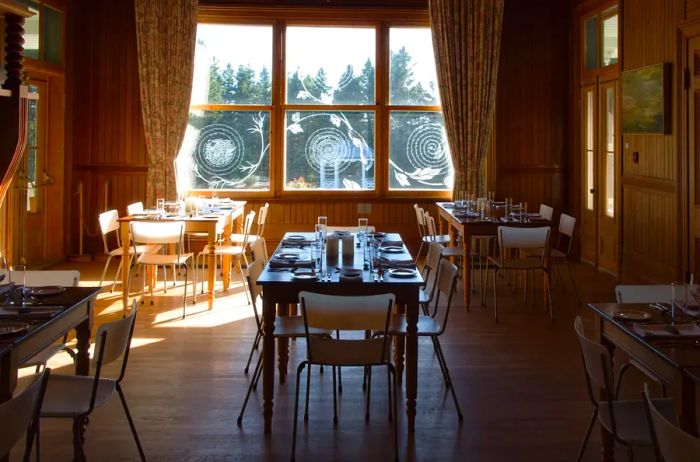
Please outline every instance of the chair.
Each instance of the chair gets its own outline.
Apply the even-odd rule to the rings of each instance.
[[[131,216],[139,214],[142,214],[144,211],[144,207],[142,202],[136,202],[131,204],[127,205],[127,215]]]
[[[424,245],[428,245],[432,242],[437,242],[443,245],[449,244],[450,240],[449,235],[442,235],[438,236],[437,234],[434,219],[432,222],[432,233],[430,233],[426,219],[426,216],[431,216],[424,209],[418,206],[418,204],[414,204],[419,233],[421,239],[421,243],[418,251],[414,257],[417,264]]]
[[[700,439],[697,438],[681,430],[673,421],[666,418],[649,397],[649,388],[645,382],[644,387],[643,398],[647,412],[647,416],[657,461],[660,462],[696,462],[700,460]]]
[[[163,267],[164,269],[168,266],[175,267],[184,267],[185,271],[183,298],[183,311],[182,318],[185,318],[187,283],[189,268],[188,262],[192,257],[193,253],[184,253],[184,222],[176,221],[130,221],[132,239],[135,246],[144,245],[162,245],[167,249],[170,245],[174,246],[175,253],[146,253],[138,255],[136,264],[140,266]],[[141,304],[143,303],[145,288],[146,276],[143,279]],[[195,296],[196,284],[196,273],[195,271],[193,285],[193,300]],[[153,283],[150,287],[151,304],[153,304]],[[164,281],[166,279],[164,270]]]
[[[265,264],[269,259],[266,244],[265,238],[260,238],[255,240],[251,245],[251,253],[253,261],[257,260],[262,259]]]
[[[231,243],[235,244],[239,244],[243,245],[244,241],[251,245],[259,239],[263,238],[264,229],[269,208],[269,204],[265,202],[265,205],[259,208],[258,217],[255,234],[249,234],[246,240],[245,233],[231,233],[230,238]]]
[[[5,402],[0,404],[0,420],[3,424],[3,429],[0,433],[0,455],[7,454],[26,432],[27,436],[23,460],[29,462],[34,441],[39,429],[39,415],[51,369],[45,369],[40,373],[36,374],[30,379],[30,383],[20,394]],[[38,452],[35,460],[39,460]]]
[[[612,360],[609,351],[602,345],[587,338],[584,332],[581,317],[577,316],[574,322],[574,329],[577,336],[583,363],[589,397],[594,408],[583,442],[576,461],[580,461],[584,453],[593,425],[597,419],[604,428],[611,433],[615,441],[628,448],[629,460],[633,460],[633,447],[652,447],[652,438],[646,421],[644,404],[643,400],[617,400]],[[665,416],[673,416],[673,402],[669,399],[653,400],[654,405]],[[596,399],[598,390],[603,390],[603,398]]]
[[[419,290],[419,303],[427,316],[429,305],[433,298],[435,291],[438,269],[443,252],[445,248],[441,244],[434,242],[429,245],[424,265],[421,272],[425,285]]]
[[[241,243],[241,245],[232,246],[226,245],[216,245],[214,249],[215,256],[229,256],[235,258],[238,270],[240,272],[244,288],[246,283],[241,262],[242,258],[246,266],[248,265],[246,254],[248,243],[247,237]],[[251,210],[247,215],[244,221],[244,236],[249,236],[256,212]],[[195,266],[198,269],[200,257],[206,261],[206,258],[209,254],[209,250],[208,246],[204,246],[204,248],[196,255]],[[201,283],[201,291],[204,292],[204,280],[207,279],[203,277]]]
[[[552,207],[542,203],[539,207],[539,216],[549,221],[553,220],[553,214],[554,210]]]
[[[41,412],[41,418],[60,418],[87,419],[95,408],[102,406],[112,397],[115,391],[119,394],[120,399],[142,461],[146,461],[121,385],[126,370],[137,311],[137,304],[134,299],[131,311],[127,316],[121,319],[101,325],[97,331],[95,353],[91,360],[91,365],[94,369],[94,377],[85,376],[52,374],[48,382]],[[120,372],[116,379],[102,377],[102,367],[122,357]],[[80,442],[79,427],[74,425],[74,442]],[[81,460],[87,460],[81,443],[75,447],[80,451]]]
[[[120,261],[116,271],[112,287],[110,293],[114,290],[123,262],[123,248],[120,239],[118,216],[117,210],[111,210],[100,214],[98,219],[101,231],[105,255],[107,253],[107,259],[98,286],[101,287],[105,277],[112,258],[119,257]],[[146,245],[144,246],[139,246],[135,248],[131,246],[128,247],[129,259],[129,264],[131,267],[134,253],[138,254],[147,253],[155,253],[160,250],[160,246],[156,245]],[[108,235],[114,231],[116,238],[116,247],[110,250],[108,243]]]
[[[324,365],[333,367],[334,424],[337,424],[337,408],[335,371],[337,367],[365,367],[384,366],[388,368],[389,416],[394,425],[394,438],[395,460],[398,461],[398,437],[396,404],[398,397],[397,383],[394,368],[390,361],[391,353],[391,344],[388,329],[395,298],[393,294],[384,294],[364,296],[348,296],[328,295],[302,291],[299,295],[306,336],[307,350],[307,359],[298,365],[295,392],[295,404],[291,460],[295,461],[296,438],[299,401],[299,387],[301,374],[305,367],[312,365]],[[324,336],[314,335],[313,329],[332,331],[372,331],[379,334],[370,338],[354,339],[341,339]],[[307,411],[309,391],[308,382],[309,373],[307,370]],[[367,392],[367,411],[371,393]],[[393,382],[393,402],[392,399],[392,380]],[[370,417],[366,411],[366,418]]]
[[[433,303],[434,308],[432,314],[418,316],[418,337],[430,337],[447,387],[450,389],[458,415],[459,421],[463,422],[463,417],[451,379],[445,357],[440,344],[439,338],[445,331],[447,324],[458,275],[458,268],[446,259],[442,259],[437,272],[435,286],[437,288]],[[394,314],[391,319],[389,330],[389,335],[407,336],[407,330],[406,315]],[[445,297],[446,303],[442,319],[438,321],[438,310],[441,297]]]
[[[527,280],[527,274],[541,269],[545,275],[545,281],[548,298],[550,320],[554,321],[550,285],[550,275],[545,263],[545,255],[549,245],[550,227],[526,228],[499,226],[498,231],[499,257],[487,257],[493,271],[494,297],[494,319],[498,323],[496,275],[498,271],[504,270],[524,272]],[[540,251],[538,256],[526,257],[514,257],[509,250],[522,250],[545,249],[545,253]],[[489,283],[487,278],[484,294]],[[533,300],[534,298],[534,283],[533,285]]]
[[[258,347],[261,340],[264,336],[262,321],[261,317],[258,311],[257,301],[261,296],[261,288],[257,285],[257,281],[266,264],[260,259],[256,259],[249,267],[248,282],[248,288],[252,301],[252,306],[257,328],[256,334],[244,372],[247,374],[254,352]],[[302,316],[279,316],[275,318],[274,338],[300,338],[305,337],[306,333]],[[262,362],[262,355],[260,355],[255,366],[253,376],[237,421],[238,426],[242,425],[242,419],[252,390],[256,387],[262,373],[261,360]],[[317,329],[311,329],[312,335],[328,335],[329,331]]]

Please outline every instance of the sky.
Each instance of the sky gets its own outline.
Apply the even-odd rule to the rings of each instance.
[[[329,85],[335,86],[348,64],[353,65],[357,76],[368,57],[374,64],[375,32],[374,28],[348,27],[291,27],[287,28],[287,73],[292,72],[298,68],[302,75],[307,74],[315,75],[320,66],[326,71]],[[216,57],[222,67],[229,63],[236,69],[239,65],[249,65],[258,72],[265,66],[270,70],[272,66],[272,26],[261,26],[200,24],[198,28],[193,103],[202,102],[196,94],[205,95],[207,72],[199,69],[207,69],[212,57]],[[435,71],[430,28],[392,28],[390,32],[390,47],[394,52],[405,46],[415,61],[414,78],[428,88],[428,82],[435,80]],[[200,41],[204,43],[204,47],[199,45]]]

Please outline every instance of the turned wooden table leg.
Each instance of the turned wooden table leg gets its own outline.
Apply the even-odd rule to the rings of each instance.
[[[396,379],[400,384],[402,381],[402,376],[404,369],[404,350],[405,336],[396,336],[393,338],[394,346],[394,364],[396,371]],[[396,314],[401,314],[405,313],[405,306],[398,304],[396,304],[394,309]]]
[[[471,272],[472,270],[469,257],[471,238],[467,234],[463,226],[461,231],[462,239],[462,267],[463,271],[462,280],[463,286],[465,307],[466,311],[469,311],[471,298],[471,289],[470,285],[471,279]]]
[[[286,383],[287,369],[289,357],[289,339],[285,338],[277,338],[278,356],[278,371],[280,384]],[[281,303],[283,304],[278,304],[278,316],[289,316],[290,312],[290,305]]]
[[[406,402],[407,424],[409,433],[413,433],[415,429],[416,403],[417,397],[417,378],[418,356],[418,339],[417,332],[418,310],[418,293],[406,306],[407,334],[405,338],[406,342]]]
[[[275,306],[275,302],[269,297],[265,297],[263,293],[263,360],[262,366],[263,368],[263,402],[264,434],[271,434],[271,425],[273,413],[274,387],[274,368],[275,347],[274,338]]]
[[[208,261],[208,290],[207,295],[208,305],[208,309],[211,310],[214,304],[214,288],[215,284],[216,262],[215,248],[216,242],[216,222],[212,222],[208,230],[208,253],[207,257]]]

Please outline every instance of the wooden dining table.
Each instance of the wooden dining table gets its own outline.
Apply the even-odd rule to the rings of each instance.
[[[667,385],[670,395],[673,399],[679,425],[682,429],[692,435],[698,435],[697,395],[700,385],[700,338],[695,337],[675,336],[651,337],[643,335],[634,329],[634,322],[621,319],[615,315],[619,312],[632,309],[644,311],[652,315],[646,323],[670,324],[670,317],[647,304],[590,303],[588,306],[596,316],[596,339],[613,354],[615,349],[620,349],[651,372]],[[602,428],[602,440],[603,444],[602,461],[614,461],[614,442],[611,434]],[[696,322],[698,321],[680,314],[677,322]]]
[[[273,335],[276,316],[288,314],[290,305],[296,307],[299,292],[304,290],[326,294],[347,295],[364,295],[392,293],[396,296],[396,312],[405,313],[407,320],[407,333],[404,346],[404,337],[395,337],[394,342],[394,364],[397,370],[397,378],[400,378],[405,365],[406,408],[408,432],[414,432],[415,426],[417,388],[418,346],[417,327],[419,304],[419,288],[425,282],[418,271],[415,276],[408,278],[396,278],[385,275],[382,282],[375,281],[369,269],[363,269],[362,282],[341,282],[333,264],[330,268],[331,280],[296,280],[290,271],[277,268],[271,269],[268,264],[256,283],[262,286],[263,310],[263,402],[264,430],[268,435],[272,430],[272,424],[275,374],[275,344]],[[287,340],[278,338],[279,355],[278,370],[281,382],[286,375],[288,353]],[[287,233],[274,253],[289,252],[293,247],[284,246],[290,235],[302,235],[309,241],[314,240],[314,233]],[[412,259],[404,244],[402,253],[381,255],[389,259]],[[358,247],[354,256],[353,267],[362,269],[364,265],[364,258]],[[387,234],[384,239],[388,241],[401,241],[399,234]],[[311,249],[310,244],[298,247],[300,253],[309,253]]]
[[[155,217],[150,215],[126,216],[119,219],[120,227],[120,237],[124,250],[123,255],[129,255],[126,246],[131,244],[129,223],[134,220],[168,220],[185,222],[185,233],[200,233],[207,236],[207,245],[208,253],[207,266],[208,270],[207,277],[208,285],[207,294],[208,308],[212,310],[214,302],[214,290],[216,269],[215,248],[217,244],[217,227],[230,216],[231,225],[224,229],[223,238],[227,240],[233,229],[237,229],[236,221],[242,221],[246,201],[232,201],[211,207],[211,213],[196,215],[178,215],[174,214]],[[129,301],[128,285],[130,270],[130,265],[122,264],[121,282],[123,288],[122,295],[123,312],[127,312]],[[222,266],[222,278],[224,289],[228,289],[230,282],[230,256],[224,254]]]
[[[472,236],[497,236],[499,226],[520,227],[552,227],[552,221],[539,217],[529,216],[525,219],[520,219],[513,217],[505,217],[505,208],[498,205],[491,207],[488,214],[483,218],[468,216],[460,216],[454,202],[437,202],[439,234],[444,234],[446,225],[451,244],[455,244],[455,229],[461,234],[462,262],[463,273],[462,278],[465,308],[469,310],[471,298],[471,266],[470,257]],[[551,269],[551,259],[548,254],[545,259],[545,266]],[[544,304],[548,303],[549,295],[544,285]]]
[[[80,375],[89,375],[90,362],[89,351],[94,305],[96,297],[100,291],[100,287],[69,287],[60,294],[44,297],[41,304],[56,308],[58,313],[50,317],[45,317],[38,314],[26,314],[18,314],[14,319],[4,316],[0,319],[9,319],[25,322],[30,326],[28,330],[17,335],[0,337],[0,403],[11,399],[17,384],[18,369],[29,359],[72,330],[76,332],[75,374]],[[79,419],[77,423],[79,429],[84,432],[87,423]],[[8,461],[8,455],[0,455],[0,461]],[[78,454],[75,446],[80,443],[74,440],[74,453]]]

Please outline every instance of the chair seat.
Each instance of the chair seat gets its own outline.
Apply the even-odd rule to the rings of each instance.
[[[651,436],[649,432],[649,424],[647,419],[643,401],[641,400],[633,400],[629,401],[614,401],[613,406],[616,426],[619,438],[633,446],[648,446],[652,445]],[[675,417],[672,399],[659,399],[653,401],[658,410],[671,422],[675,422]],[[612,432],[612,423],[610,415],[610,408],[608,402],[600,402],[599,417],[600,422],[607,430]]]
[[[542,263],[540,257],[529,257],[517,259],[518,258],[508,259],[503,262],[500,261],[500,258],[494,257],[488,257],[488,262],[501,269],[525,270],[532,269],[543,269]]]
[[[442,256],[447,257],[461,257],[462,255],[462,247],[460,246],[448,246],[450,247],[445,247],[442,251]]]
[[[193,253],[186,253],[184,254],[180,254],[179,256],[174,254],[142,254],[138,259],[137,263],[147,265],[182,265],[186,264],[187,260],[192,257]]]
[[[449,243],[451,240],[449,235],[437,235],[433,236],[427,235],[422,237],[423,242],[426,243],[431,244],[429,243],[436,242],[442,244]]]
[[[245,235],[244,234],[236,233],[232,233],[229,238],[232,243],[237,244],[241,244],[243,243],[245,239]],[[252,234],[248,236],[247,240],[248,244],[251,244],[259,239],[259,236]]]
[[[418,336],[432,336],[439,335],[442,326],[433,318],[431,316],[419,315],[418,320]],[[390,335],[406,335],[407,327],[406,316],[402,314],[393,314],[390,319],[388,331]]]
[[[88,412],[94,383],[94,377],[52,374],[49,379],[42,406],[41,417],[76,417]],[[95,402],[95,407],[99,407],[107,401],[115,390],[116,384],[114,380],[101,378],[98,385]]]
[[[528,257],[541,257],[543,250],[541,249],[524,249],[520,251],[521,255]],[[567,254],[557,249],[550,249],[550,256],[553,258],[567,258]]]
[[[275,319],[275,324],[274,337],[289,338],[298,338],[305,337],[305,328],[303,318],[302,316],[277,316]],[[329,331],[319,329],[311,328],[309,332],[312,335],[329,335]]]
[[[67,348],[63,342],[59,344],[53,344],[45,348],[38,353],[28,359],[22,366],[23,367],[35,366],[40,365],[45,365],[52,357],[61,352],[65,348]]]
[[[138,254],[155,253],[161,250],[161,245],[157,245],[153,244],[154,245],[140,245],[136,246],[136,253]],[[113,257],[118,256],[123,256],[123,247],[117,247],[109,252],[109,256]],[[129,253],[130,255],[134,253],[134,247],[129,245]]]

